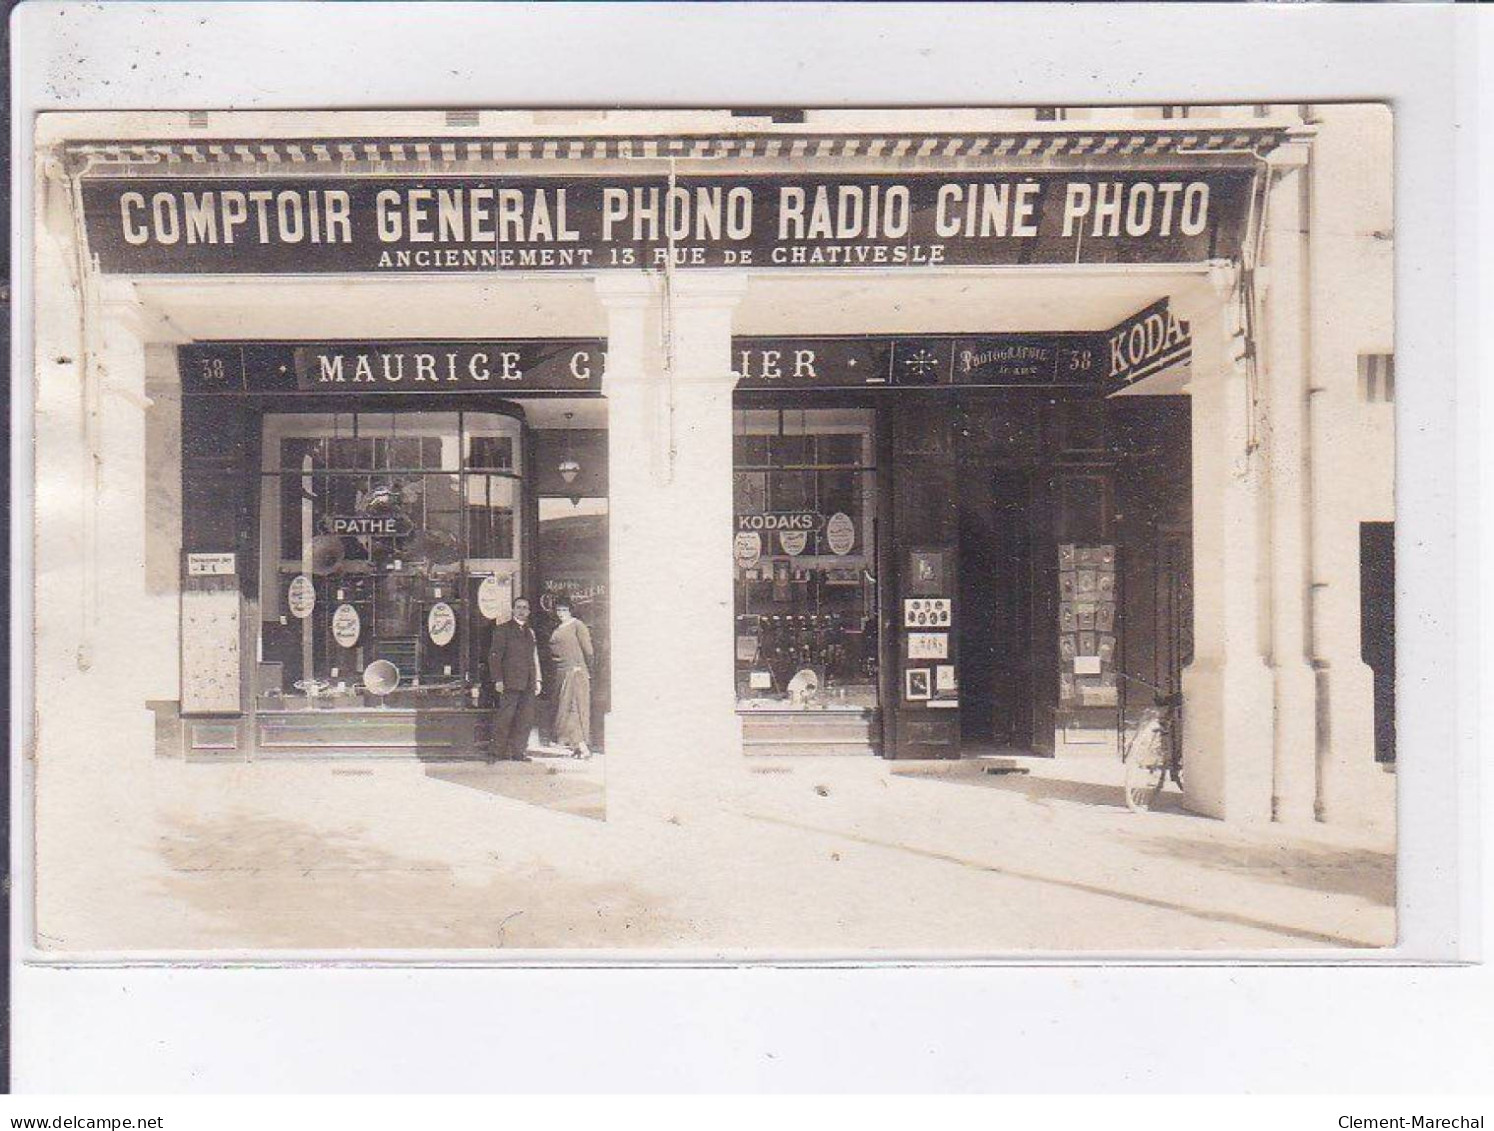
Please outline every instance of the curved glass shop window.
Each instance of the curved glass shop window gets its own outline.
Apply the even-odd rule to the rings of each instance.
[[[810,710],[865,709],[877,706],[876,479],[873,410],[858,409],[737,409],[734,413],[734,506],[736,521],[736,676],[740,710]]]
[[[522,557],[522,423],[502,413],[408,413],[274,414],[265,416],[260,504],[259,645],[255,699],[259,710],[392,706],[459,709],[477,705],[482,625],[509,603]],[[364,671],[378,659],[394,664],[401,679],[391,694],[365,684]]]

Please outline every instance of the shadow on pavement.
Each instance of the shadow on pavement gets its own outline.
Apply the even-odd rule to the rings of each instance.
[[[488,763],[478,760],[426,762],[423,770],[430,778],[557,812],[597,820],[605,820],[605,789],[600,758],[582,762],[569,759],[535,756],[533,761]]]
[[[239,813],[209,817],[182,814],[166,822],[157,852],[168,870],[150,882],[178,909],[207,920],[205,927],[168,912],[156,918],[151,937],[135,945],[159,949],[232,948],[360,949],[613,947],[663,945],[680,933],[665,911],[666,901],[633,883],[568,877],[544,863],[499,859],[496,853],[458,868],[442,861],[400,855],[376,843],[374,830],[358,822],[330,830],[284,819]]]
[[[1393,852],[1299,843],[1281,844],[1244,844],[1165,835],[1153,836],[1138,835],[1126,838],[1129,846],[1143,852],[1265,882],[1277,883],[1294,888],[1355,896],[1389,908],[1395,905],[1395,856]]]
[[[994,790],[1002,793],[1019,796],[1038,804],[1057,802],[1125,811],[1124,789],[1118,784],[1080,780],[1027,773],[991,773],[986,771],[987,764],[975,759],[967,759],[959,762],[892,768],[892,776]],[[1153,812],[1184,814],[1181,793],[1170,785],[1158,798],[1153,808]]]

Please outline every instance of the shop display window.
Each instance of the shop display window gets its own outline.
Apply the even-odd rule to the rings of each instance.
[[[734,415],[734,458],[736,669],[738,706],[742,710],[863,710],[877,706],[876,482],[874,412],[862,409],[738,409]]]
[[[255,696],[259,710],[401,706],[460,709],[477,706],[482,625],[513,591],[522,551],[521,422],[500,413],[403,413],[276,414],[265,417],[261,468],[259,626]],[[363,674],[379,659],[394,665],[400,679],[392,692]]]

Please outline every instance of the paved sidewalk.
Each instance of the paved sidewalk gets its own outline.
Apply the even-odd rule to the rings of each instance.
[[[1034,760],[1027,776],[991,776],[979,762],[907,764],[863,758],[746,759],[743,772],[716,797],[647,813],[601,815],[606,758],[509,764],[382,762],[155,763],[151,793],[110,799],[116,819],[77,847],[79,866],[43,875],[38,905],[45,946],[66,951],[220,951],[225,949],[543,951],[545,956],[668,950],[676,958],[755,954],[824,958],[871,954],[963,957],[1063,952],[1160,954],[1383,946],[1394,939],[1394,851],[1388,838],[1321,829],[1233,828],[1172,809],[1137,816],[1123,808],[1114,759]]]

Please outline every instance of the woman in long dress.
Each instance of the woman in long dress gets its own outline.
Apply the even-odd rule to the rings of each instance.
[[[559,686],[555,719],[555,729],[558,742],[569,748],[575,757],[589,757],[591,732],[591,668],[594,656],[589,630],[583,622],[573,616],[569,603],[562,601],[557,603],[555,611],[560,622],[550,637],[550,645]]]

